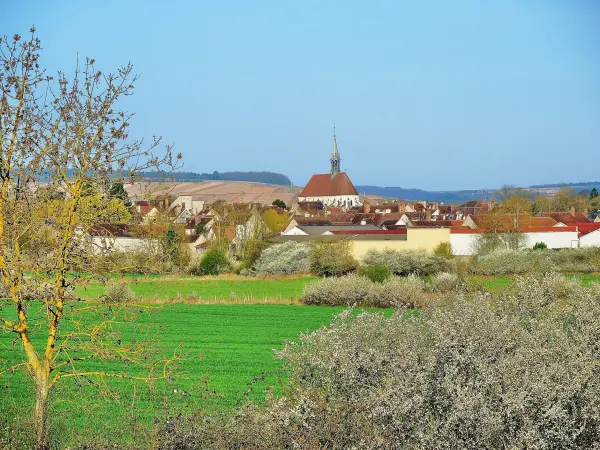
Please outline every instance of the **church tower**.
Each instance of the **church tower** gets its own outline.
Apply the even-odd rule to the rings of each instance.
[[[330,161],[331,161],[331,178],[335,177],[336,174],[340,172],[340,162],[341,160],[336,141],[335,127],[334,126],[333,147],[333,148]]]

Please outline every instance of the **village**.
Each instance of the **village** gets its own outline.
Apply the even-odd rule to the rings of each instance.
[[[127,184],[125,188],[132,203],[131,209],[138,226],[97,224],[88,230],[95,252],[138,250],[144,246],[144,238],[135,233],[162,220],[185,229],[187,244],[192,254],[200,256],[213,243],[226,244],[234,257],[246,240],[257,237],[275,243],[290,241],[302,242],[320,240],[325,241],[348,240],[352,242],[353,256],[360,261],[369,250],[423,250],[431,252],[442,244],[449,244],[453,256],[474,256],[478,242],[486,233],[509,234],[519,233],[518,248],[531,248],[539,242],[551,249],[590,247],[600,246],[600,215],[588,215],[589,211],[576,211],[572,204],[564,211],[541,211],[535,214],[525,209],[518,211],[503,211],[501,202],[494,200],[469,201],[459,205],[446,205],[436,202],[421,201],[409,202],[398,200],[374,198],[359,195],[348,174],[340,170],[341,155],[334,135],[330,173],[314,174],[300,192],[288,187],[243,182],[149,183]],[[153,192],[153,201],[144,200],[144,191]]]

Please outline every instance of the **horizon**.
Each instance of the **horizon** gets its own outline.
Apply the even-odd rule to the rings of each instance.
[[[5,34],[24,34],[34,24],[43,47],[41,62],[52,74],[59,69],[72,74],[77,58],[93,57],[105,73],[131,61],[141,77],[126,107],[136,113],[131,128],[135,137],[161,136],[183,154],[184,170],[189,172],[270,171],[287,175],[295,186],[304,186],[312,174],[328,172],[334,125],[344,170],[356,185],[399,186],[430,191],[491,190],[504,185],[530,186],[576,179],[594,180],[600,160],[600,90],[597,81],[600,71],[599,5],[587,0],[477,3],[469,1],[420,3],[380,1],[366,5],[338,1],[295,4],[265,1],[252,5],[237,0],[216,5],[203,2],[104,2],[89,22],[89,7],[73,0],[51,5],[37,0],[24,5],[8,4],[0,21]]]

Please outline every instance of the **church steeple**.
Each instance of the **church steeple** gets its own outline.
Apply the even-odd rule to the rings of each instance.
[[[330,160],[331,162],[331,176],[333,177],[338,173],[340,172],[340,162],[341,160],[337,145],[335,130],[335,125],[334,127],[333,144],[333,148]]]

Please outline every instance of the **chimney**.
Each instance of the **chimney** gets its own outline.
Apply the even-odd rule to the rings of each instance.
[[[368,201],[364,201],[363,206],[363,212],[366,213],[370,213],[371,210],[370,205]]]
[[[570,214],[573,216],[575,216],[575,208],[576,207],[572,206],[570,208]]]
[[[166,211],[169,207],[169,198],[167,197],[166,196],[164,201],[165,209]]]
[[[432,216],[431,211],[430,209],[427,209],[425,213],[425,221],[429,222],[430,221],[431,221]]]

